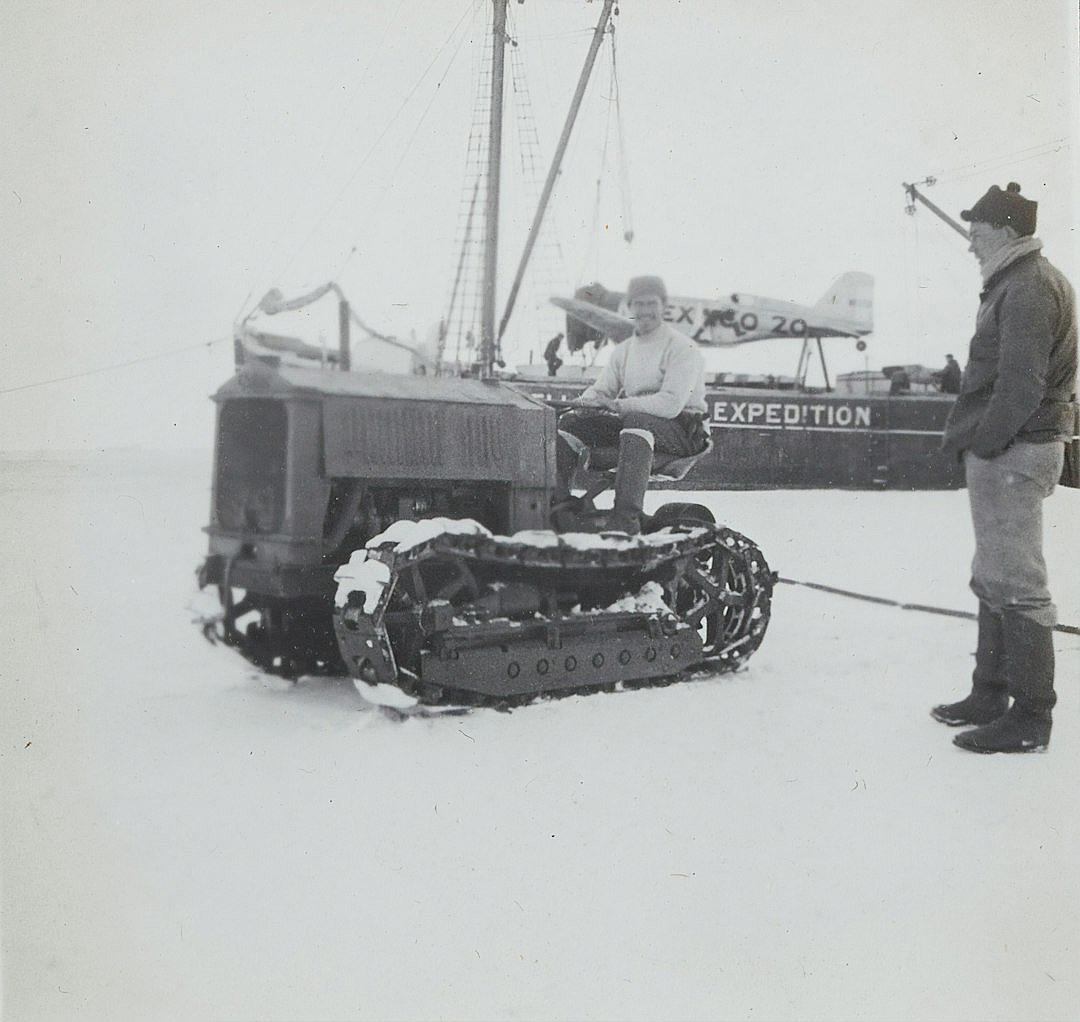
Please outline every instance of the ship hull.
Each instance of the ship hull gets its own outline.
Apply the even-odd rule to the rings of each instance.
[[[903,396],[876,394],[860,395],[752,388],[726,387],[706,391],[713,448],[674,489],[805,489],[832,488],[878,490],[920,490],[953,489],[963,487],[963,466],[940,450],[945,423],[954,397],[935,394]],[[583,384],[522,380],[513,386],[534,397],[550,401],[568,401],[582,392]]]

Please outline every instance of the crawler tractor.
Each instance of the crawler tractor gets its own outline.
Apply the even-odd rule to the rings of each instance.
[[[495,380],[402,376],[268,365],[251,360],[218,393],[208,557],[199,571],[200,583],[217,587],[222,612],[205,625],[207,634],[234,647],[261,669],[290,677],[314,673],[348,673],[361,684],[392,685],[423,703],[511,704],[540,696],[673,681],[699,669],[712,673],[734,670],[760,645],[768,624],[774,576],[754,543],[719,524],[701,504],[667,504],[645,519],[641,536],[556,531],[551,525],[555,475],[555,409]],[[653,464],[654,481],[683,475],[695,459],[665,465],[660,455]],[[585,506],[604,486],[604,475],[595,473],[585,480]]]

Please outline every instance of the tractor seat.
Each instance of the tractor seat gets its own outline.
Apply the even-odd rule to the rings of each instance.
[[[704,448],[698,453],[686,456],[680,456],[662,452],[654,454],[649,482],[664,483],[680,481],[687,475],[697,462],[713,450],[713,440],[709,437]],[[591,473],[614,473],[618,462],[618,447],[597,447],[590,450],[586,472]]]

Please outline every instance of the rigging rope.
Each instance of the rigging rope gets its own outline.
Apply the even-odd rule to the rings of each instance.
[[[615,26],[613,21],[607,29],[611,47],[611,60],[603,142],[601,149],[600,166],[596,184],[592,222],[589,234],[589,240],[578,277],[579,281],[585,278],[590,260],[594,261],[591,280],[598,280],[600,273],[600,221],[604,179],[607,172],[609,151],[613,120],[615,125],[616,139],[616,158],[620,204],[620,216],[623,226],[623,239],[628,243],[632,242],[634,234],[630,192],[629,164],[621,106],[616,53],[616,39]]]
[[[478,177],[475,183],[472,197],[468,211],[465,228],[465,239],[462,245],[454,280],[452,285],[449,306],[446,316],[440,326],[436,362],[437,369],[443,366],[446,338],[453,315],[467,252],[468,243],[472,232],[473,219],[480,187],[480,178]]]
[[[616,57],[616,38],[613,22],[611,28],[611,58],[612,78],[618,138],[619,162],[619,176],[622,200],[622,216],[624,228],[624,239],[628,244],[633,240],[634,234],[630,191],[629,162],[625,140]]]
[[[232,337],[220,337],[210,341],[179,347],[92,369],[11,387],[0,389],[0,395],[32,389],[91,376],[174,355],[202,349],[209,349],[215,345],[234,340]]]
[[[442,372],[445,367],[446,341],[454,334],[454,361],[459,364],[472,360],[476,337],[472,329],[476,325],[481,298],[480,289],[482,246],[474,234],[482,233],[486,215],[487,122],[490,110],[491,50],[490,46],[481,46],[474,54],[474,72],[476,81],[471,122],[465,153],[462,189],[459,201],[457,242],[460,246],[459,258],[446,315],[440,327],[437,372]],[[480,218],[474,217],[477,209],[481,210]],[[481,223],[474,229],[477,218]],[[463,339],[467,350],[463,352]]]
[[[441,327],[439,373],[445,370],[446,341],[454,334],[454,361],[458,367],[475,363],[478,326],[483,298],[483,236],[486,231],[487,209],[487,167],[488,145],[487,130],[491,105],[491,45],[482,45],[474,50],[474,72],[476,83],[468,142],[465,149],[456,241],[460,248],[458,267],[448,303],[448,310]],[[486,31],[479,34],[488,39],[490,34]]]
[[[436,99],[440,94],[440,90],[450,72],[465,41],[468,37],[468,33],[463,33],[428,101],[424,108],[386,182],[367,214],[361,221],[358,230],[366,226],[374,212],[382,208],[384,201],[399,182],[399,172]],[[335,276],[339,277],[358,250],[358,245],[354,244],[341,263]]]
[[[1028,159],[1040,157],[1070,146],[1068,137],[1061,137],[1004,154],[1000,154],[983,161],[965,163],[945,170],[936,175],[937,180],[952,179],[961,180],[979,173],[987,173],[994,169],[999,169],[998,164],[1007,165],[1016,158],[1024,156],[1024,160],[1016,159],[1015,162],[1024,162]],[[963,177],[953,178],[962,171],[966,172]],[[1030,157],[1024,154],[1033,153]],[[1046,150],[1039,152],[1034,150]]]
[[[980,176],[999,171],[1040,158],[1054,154],[1069,146],[1065,143],[1022,158],[1005,160],[986,165],[980,169],[966,174],[952,175],[947,179],[951,182],[963,181],[973,177]]]
[[[918,220],[915,219],[915,259],[916,281],[916,299],[915,308],[916,330],[915,339],[917,347],[920,343],[922,332],[922,286],[921,255],[921,243]]]
[[[282,266],[277,276],[282,276],[290,269],[299,253],[305,248],[317,231],[336,207],[368,161],[378,149],[386,135],[397,125],[399,117],[468,18],[473,6],[473,0],[469,0],[465,10],[432,58],[353,171],[320,216],[317,217],[311,229],[301,242],[295,246]]]
[[[587,244],[578,276],[578,280],[586,279],[589,263],[594,262],[591,279],[596,280],[599,276],[599,225],[602,200],[603,183],[606,171],[612,116],[612,94],[609,82],[609,96],[606,111],[603,140],[601,147],[600,163],[597,175],[592,218],[587,238]]]
[[[354,104],[356,99],[370,80],[371,60],[363,68],[363,74],[354,91],[354,97],[343,103],[337,117],[329,131],[325,133],[324,140],[312,171],[306,177],[317,172],[324,162],[331,141],[337,134],[339,127]],[[284,236],[292,227],[297,215],[305,191],[297,186],[303,178],[298,178],[294,183],[296,197],[290,212],[268,248],[266,258],[254,280],[257,286],[269,269]],[[385,25],[379,40],[371,50],[372,54],[381,53],[385,42],[404,5],[400,4],[395,7],[392,15]],[[234,322],[239,322],[247,308],[247,304],[255,290],[254,285],[237,312]]]
[[[532,240],[534,254],[528,265],[523,279],[526,301],[521,304],[531,309],[535,344],[542,348],[551,335],[552,320],[557,316],[545,300],[541,305],[536,299],[538,288],[548,295],[566,287],[566,263],[560,242],[555,216],[557,188],[551,194],[546,211]],[[539,210],[546,174],[538,125],[532,101],[523,49],[514,38],[510,52],[511,78],[511,97],[513,105],[524,198],[528,208]],[[496,337],[496,362],[503,359],[502,341],[516,292],[512,285],[507,312],[499,325]],[[509,23],[514,24],[512,8]]]

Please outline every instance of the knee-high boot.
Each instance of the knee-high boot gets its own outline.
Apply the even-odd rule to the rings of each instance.
[[[620,431],[619,456],[615,479],[613,512],[608,521],[608,529],[634,535],[640,532],[644,498],[652,468],[654,438],[651,432],[642,429],[628,428]]]
[[[1002,716],[988,725],[957,735],[953,741],[966,750],[985,753],[1042,751],[1048,747],[1052,725],[1052,710],[1055,704],[1053,628],[1040,624],[1021,612],[1008,610],[1002,614],[1005,645],[1005,676],[1013,704]]]
[[[987,724],[1001,716],[1008,708],[1008,696],[1004,670],[1004,651],[1005,641],[1002,615],[994,612],[986,603],[980,601],[979,607],[976,663],[972,678],[972,688],[970,694],[959,702],[935,706],[930,713],[934,718],[951,726]]]

